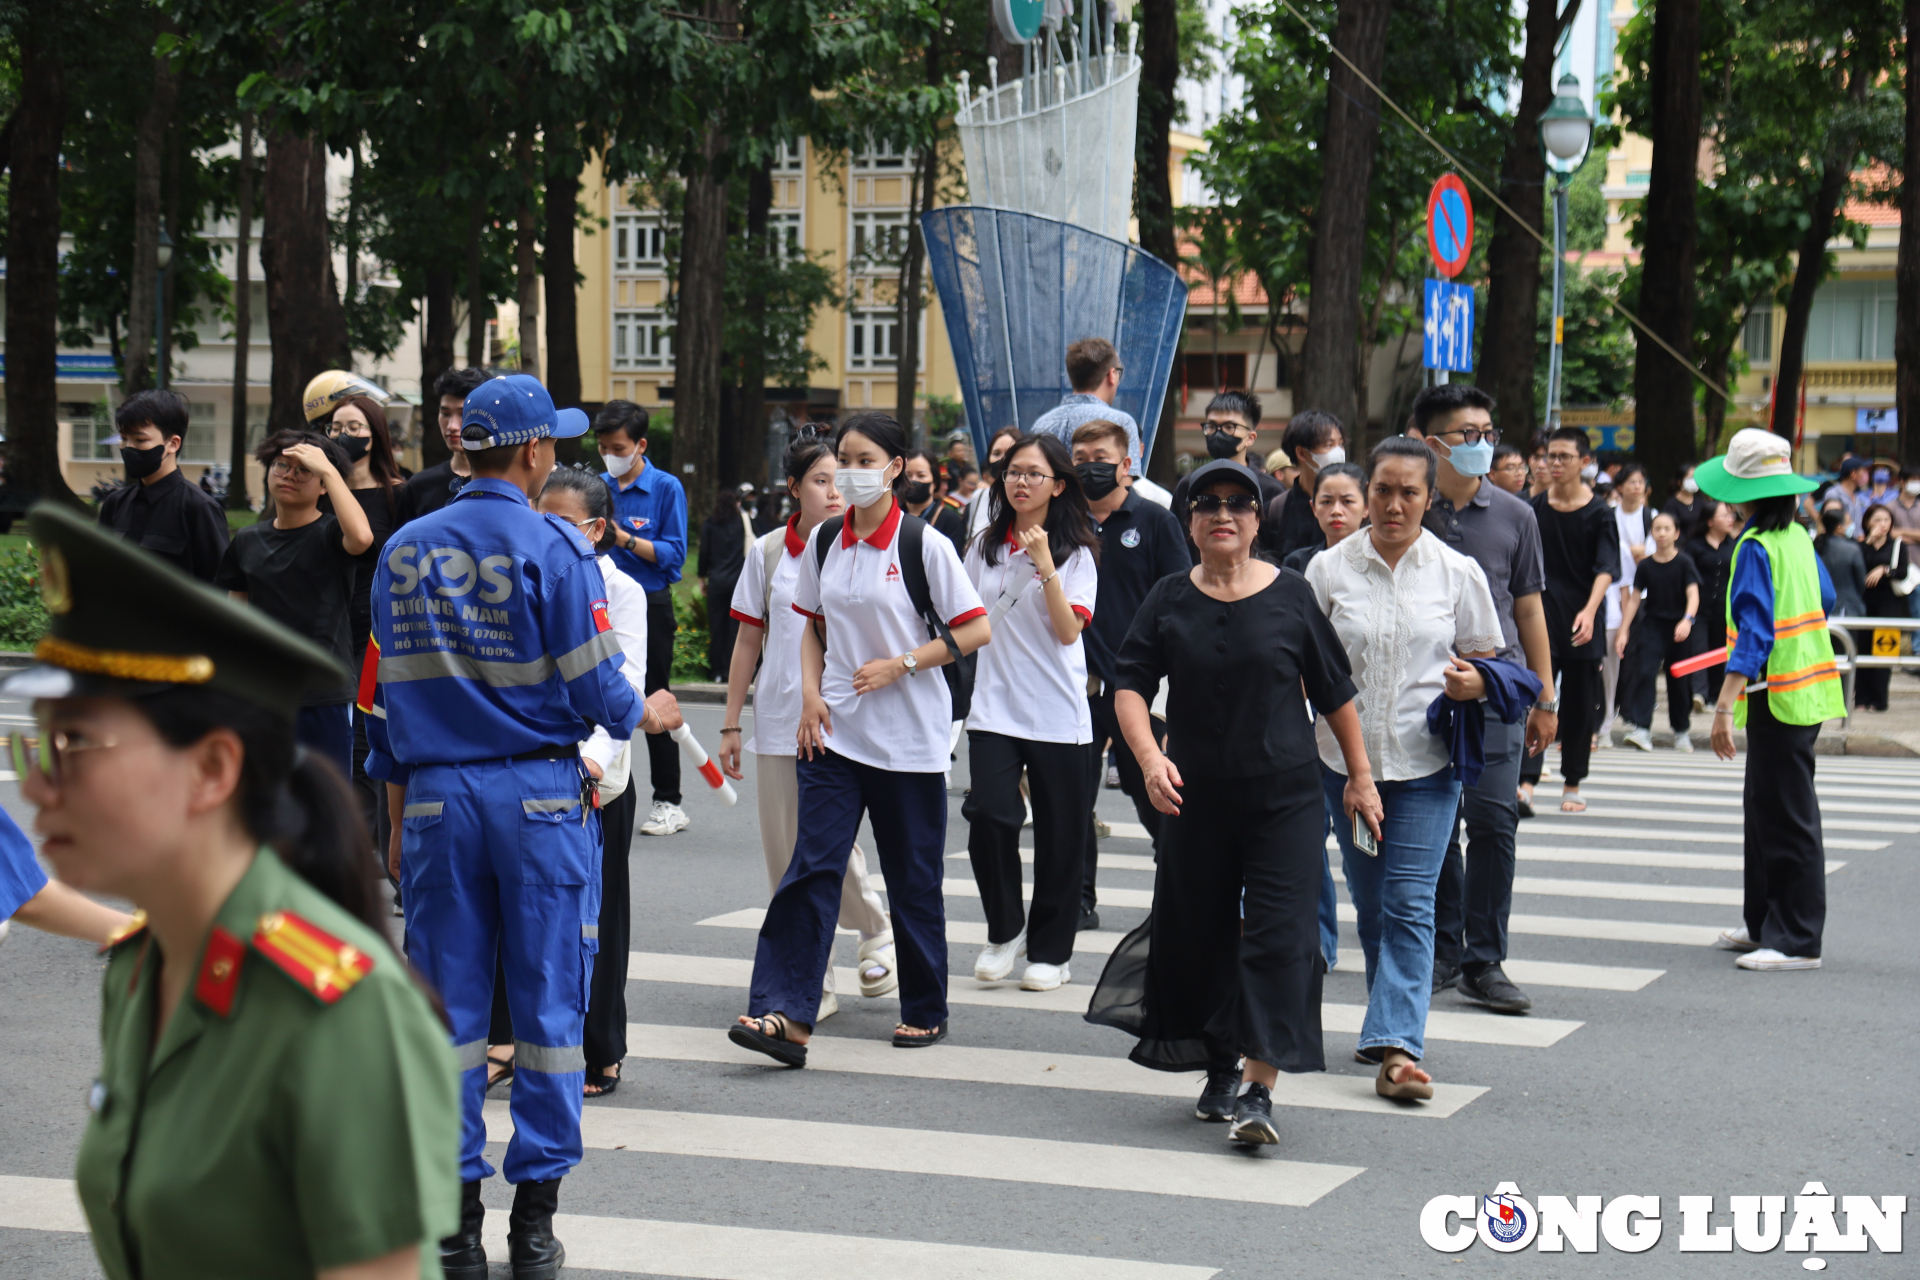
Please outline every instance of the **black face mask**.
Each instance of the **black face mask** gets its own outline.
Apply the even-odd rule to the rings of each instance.
[[[122,447],[120,453],[129,479],[135,481],[144,479],[156,473],[163,464],[166,446],[162,444],[144,450]]]
[[[371,438],[352,435],[344,433],[334,438],[334,442],[339,445],[346,454],[350,463],[356,463],[368,453],[371,443]]]
[[[1110,462],[1090,462],[1076,465],[1074,470],[1089,501],[1099,501],[1109,495],[1119,486],[1118,465]]]
[[[1210,456],[1215,459],[1233,459],[1243,447],[1243,441],[1226,431],[1217,431],[1205,435],[1205,440]]]
[[[930,482],[909,482],[903,487],[901,496],[905,502],[914,505],[919,505],[930,500],[932,492],[932,486]]]

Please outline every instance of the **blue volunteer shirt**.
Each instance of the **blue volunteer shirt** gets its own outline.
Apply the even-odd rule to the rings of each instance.
[[[542,747],[579,743],[599,724],[618,740],[630,739],[642,715],[641,703],[619,670],[624,660],[607,614],[607,590],[592,549],[566,522],[534,512],[522,490],[495,478],[475,478],[444,508],[401,527],[386,544],[372,587],[372,638],[359,701],[369,712],[369,776],[402,782],[408,766],[510,757]]]
[[[650,561],[627,549],[616,548],[610,552],[615,564],[649,592],[664,590],[680,580],[688,543],[688,518],[686,497],[681,482],[657,466],[647,462],[633,485],[624,488],[608,473],[601,473],[612,494],[617,524],[633,536],[653,542],[657,560]]]
[[[37,862],[31,841],[7,813],[0,811],[0,921],[7,920],[46,886],[49,879]]]

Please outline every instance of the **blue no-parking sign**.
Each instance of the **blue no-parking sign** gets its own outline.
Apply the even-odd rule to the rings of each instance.
[[[1474,327],[1475,300],[1473,287],[1430,278],[1425,281],[1425,310],[1423,356],[1424,367],[1459,372],[1472,372],[1472,346]]]

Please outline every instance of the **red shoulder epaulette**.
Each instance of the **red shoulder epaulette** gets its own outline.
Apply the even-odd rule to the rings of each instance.
[[[373,969],[374,958],[287,910],[268,912],[260,918],[251,944],[324,1004],[334,1003]]]
[[[949,509],[958,510],[964,509],[965,503],[949,494],[950,495],[942,495],[942,501]]]
[[[113,931],[105,940],[99,949],[99,953],[103,953],[136,936],[147,928],[147,917],[144,910],[136,910],[128,921]]]

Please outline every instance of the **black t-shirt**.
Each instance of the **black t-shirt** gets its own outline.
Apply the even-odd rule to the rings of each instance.
[[[1639,611],[1642,617],[1669,623],[1677,622],[1687,615],[1686,587],[1702,585],[1701,575],[1692,559],[1685,552],[1678,552],[1671,561],[1662,563],[1650,555],[1636,567],[1634,586],[1643,600]]]
[[[371,584],[387,541],[395,530],[412,518],[406,508],[406,492],[404,486],[392,486],[390,496],[379,487],[351,491],[369,522],[373,538],[371,547],[355,559],[355,577],[349,603],[351,634],[352,669],[357,670],[370,634],[371,605],[370,596]],[[325,515],[332,512],[331,499],[322,494],[319,507]]]
[[[1718,548],[1713,547],[1704,536],[1693,538],[1685,544],[1684,552],[1693,561],[1700,576],[1701,586],[1700,619],[1708,620],[1716,635],[1725,624],[1726,602],[1731,564],[1738,534],[1725,537]]]
[[[177,469],[148,485],[137,481],[112,490],[100,503],[98,521],[102,526],[203,581],[211,581],[223,558],[229,541],[227,518],[218,501],[192,484]]]
[[[406,518],[410,520],[426,515],[445,507],[465,484],[470,477],[456,475],[452,470],[450,462],[444,462],[423,469],[410,478],[405,487]]]
[[[356,571],[355,558],[345,551],[338,518],[328,513],[295,529],[279,529],[269,522],[258,523],[236,532],[213,582],[224,590],[246,592],[250,605],[334,655],[351,674],[356,669],[348,604]],[[352,675],[338,687],[309,693],[304,705],[317,706],[349,702],[354,698],[355,684]]]
[[[1151,701],[1162,678],[1169,680],[1167,711],[1170,757],[1186,777],[1243,778],[1265,775],[1313,763],[1319,759],[1307,699],[1322,715],[1336,710],[1357,696],[1346,651],[1303,577],[1282,569],[1267,588],[1236,602],[1220,602],[1200,590],[1186,572],[1164,578],[1148,593],[1121,648],[1116,685]]]
[[[1114,681],[1119,650],[1141,606],[1154,584],[1170,574],[1185,574],[1191,567],[1187,557],[1188,539],[1168,510],[1129,491],[1122,504],[1094,527],[1101,540],[1098,586],[1093,620],[1082,632],[1089,674],[1109,683]]]
[[[1613,509],[1597,496],[1578,511],[1562,512],[1554,508],[1547,493],[1543,493],[1531,500],[1539,526],[1546,583],[1542,600],[1555,664],[1570,660],[1600,661],[1605,655],[1604,613],[1596,609],[1592,640],[1577,648],[1572,641],[1574,617],[1587,605],[1596,578],[1603,573],[1617,580],[1621,569],[1618,527]]]

